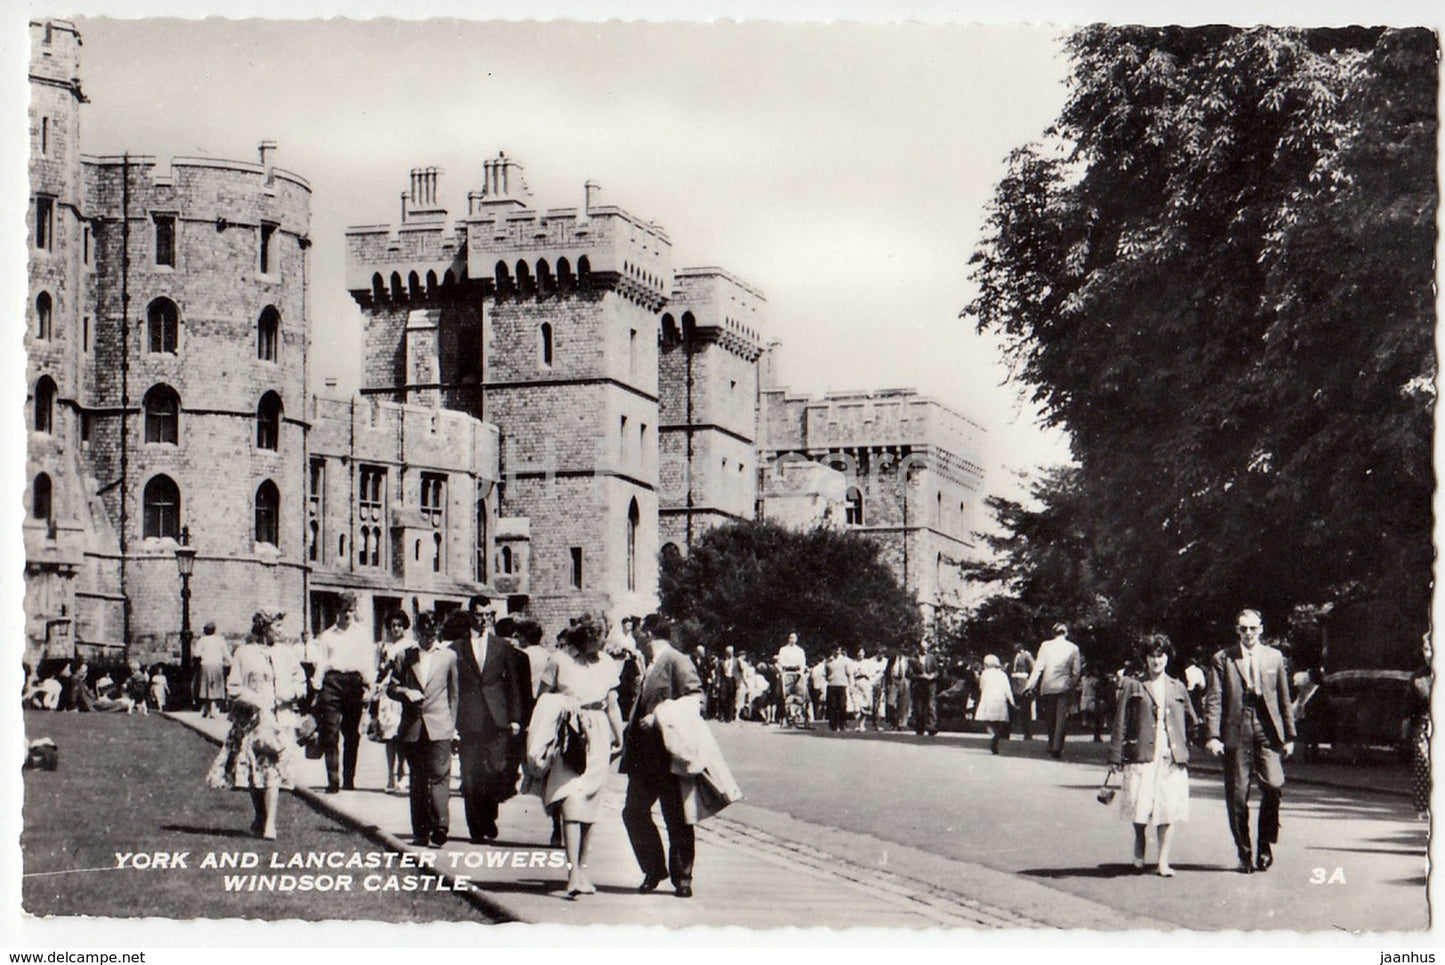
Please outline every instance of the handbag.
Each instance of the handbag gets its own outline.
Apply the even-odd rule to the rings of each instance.
[[[369,705],[364,736],[372,742],[385,743],[387,739],[384,735],[379,715],[379,705],[377,700],[373,700]]]
[[[314,760],[323,757],[324,749],[321,743],[319,730],[316,718],[311,715],[304,715],[300,720],[296,730],[296,739],[298,744],[303,750],[306,758]]]
[[[1110,782],[1118,772],[1115,768],[1110,767],[1100,787],[1096,796],[1097,800],[1102,804],[1106,806],[1110,805],[1116,797],[1117,790],[1110,785]]]
[[[575,714],[567,713],[559,724],[559,745],[558,756],[569,769],[578,774],[585,772],[587,763],[588,741],[587,733],[582,727],[579,720]]]

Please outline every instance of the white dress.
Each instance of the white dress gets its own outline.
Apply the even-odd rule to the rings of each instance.
[[[602,790],[610,771],[611,728],[606,711],[607,697],[619,684],[621,663],[601,653],[592,661],[580,659],[566,648],[554,652],[543,676],[542,691],[552,690],[576,701],[576,713],[587,736],[586,766],[580,774],[567,766],[560,753],[555,756],[546,776],[542,796],[548,806],[560,802],[564,820],[595,824]]]
[[[1144,687],[1150,693],[1155,721],[1155,756],[1151,762],[1125,764],[1120,796],[1120,817],[1135,824],[1150,825],[1171,824],[1188,820],[1189,800],[1188,767],[1173,761],[1162,710],[1167,689],[1163,675],[1153,681],[1144,681]]]

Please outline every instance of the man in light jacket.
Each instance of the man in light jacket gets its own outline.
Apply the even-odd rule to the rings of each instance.
[[[451,752],[458,707],[459,681],[457,659],[454,650],[436,645],[437,628],[432,613],[419,613],[415,626],[417,646],[404,648],[399,655],[386,693],[403,704],[397,736],[404,746],[410,773],[410,811],[414,845],[440,847],[447,842],[449,831],[449,787]]]
[[[1051,757],[1061,760],[1069,711],[1073,696],[1081,675],[1081,660],[1079,647],[1067,638],[1068,626],[1061,622],[1053,625],[1053,637],[1042,642],[1038,650],[1034,667],[1026,686],[1026,693],[1038,693],[1038,703],[1048,736],[1048,751]]]
[[[671,647],[671,623],[658,614],[649,614],[635,633],[640,648],[649,661],[626,731],[620,770],[629,776],[622,816],[633,850],[644,877],[638,891],[645,893],[654,891],[665,877],[670,877],[677,897],[691,897],[696,833],[687,820],[684,807],[684,781],[691,782],[672,773],[671,756],[665,747],[654,714],[660,704],[689,695],[702,695],[701,682],[690,658]],[[669,844],[665,857],[660,836],[652,817],[653,804],[660,801]]]

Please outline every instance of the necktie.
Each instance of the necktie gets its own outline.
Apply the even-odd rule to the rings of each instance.
[[[1246,652],[1246,659],[1248,675],[1248,685],[1251,693],[1258,694],[1260,690],[1256,656],[1253,648],[1249,648]]]

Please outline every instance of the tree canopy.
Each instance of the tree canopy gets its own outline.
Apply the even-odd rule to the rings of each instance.
[[[858,535],[821,528],[799,533],[765,521],[744,521],[717,526],[695,541],[690,555],[662,555],[659,582],[662,612],[676,621],[685,643],[717,649],[726,645],[771,656],[794,630],[812,661],[840,643],[851,651],[862,645],[872,652],[881,647],[915,645],[922,632],[918,606],[879,557],[877,545]]]
[[[1072,65],[1069,100],[1043,142],[1015,150],[991,203],[985,236],[973,259],[977,296],[966,309],[981,330],[1002,334],[1014,373],[1050,423],[1069,429],[1079,470],[1066,484],[1041,486],[1042,516],[996,504],[1005,528],[1047,523],[1070,534],[1063,544],[1120,625],[1211,639],[1238,607],[1251,602],[1279,619],[1298,606],[1360,605],[1388,611],[1393,638],[1370,646],[1412,652],[1429,623],[1433,469],[1437,38],[1421,29],[1155,28],[1092,26],[1066,41]],[[1057,609],[1078,605],[1079,588],[1058,587]],[[1005,543],[1003,563],[1021,562]]]

